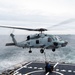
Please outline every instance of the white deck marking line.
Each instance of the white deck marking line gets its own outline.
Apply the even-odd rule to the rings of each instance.
[[[24,66],[22,67],[25,67],[31,64],[33,62],[30,62],[28,63]]]
[[[23,66],[21,67],[15,71],[14,70],[14,75],[16,75],[16,71],[17,72],[25,66]],[[31,64],[33,62],[30,62],[26,64],[25,67]]]
[[[34,69],[37,69],[37,67],[34,67]]]
[[[31,67],[27,67],[31,69],[33,67],[29,66]]]
[[[45,70],[36,70],[38,71],[34,71],[24,74],[27,75],[38,72],[43,72]]]
[[[42,70],[44,68],[40,67],[41,68],[34,67],[30,67],[32,66],[26,68],[32,68]]]
[[[59,69],[56,69],[56,71],[59,71]]]
[[[26,75],[33,74],[31,73],[42,72],[46,70],[36,70],[38,71],[34,71],[24,74]],[[65,75],[59,72],[53,71],[53,72],[61,75]],[[47,73],[47,75],[48,75],[48,74]]]
[[[40,67],[41,68],[37,68],[41,70],[44,68]]]
[[[61,69],[61,72],[65,72],[67,71],[63,69],[62,71]]]
[[[53,72],[61,75],[65,75],[59,72],[53,71]]]
[[[54,66],[54,68],[60,63],[57,62]]]
[[[68,70],[68,72],[72,72],[72,70]]]
[[[72,72],[75,73],[75,71]]]
[[[22,75],[20,72],[18,75]]]
[[[23,68],[27,68],[27,66],[23,66]]]
[[[48,72],[44,75],[49,75],[49,72]]]

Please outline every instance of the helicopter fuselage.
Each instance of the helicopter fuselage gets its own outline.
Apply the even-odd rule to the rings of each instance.
[[[48,48],[52,49],[61,47],[65,47],[67,44],[67,42],[62,40],[57,36],[51,35],[41,34],[41,37],[38,33],[39,37],[38,36],[33,38],[36,38],[34,39],[31,38],[30,40],[26,40],[25,45],[26,46],[33,48],[44,48],[48,49]]]
[[[54,50],[61,47],[65,47],[66,46],[68,42],[66,41],[61,40],[60,37],[57,36],[44,34],[42,33],[43,34],[38,34],[32,35],[33,38],[30,37],[29,39],[27,38],[28,39],[22,42],[18,42],[20,43],[16,42],[16,41],[12,33],[12,36],[11,34],[12,39],[15,44],[15,46],[21,47],[24,48],[31,48],[29,49],[34,48],[40,48],[44,50],[45,49],[52,49],[52,51],[56,51]],[[38,36],[39,36],[39,37],[38,38]]]

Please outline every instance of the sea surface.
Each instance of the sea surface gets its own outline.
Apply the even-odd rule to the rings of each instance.
[[[44,54],[42,54],[40,53],[40,49],[35,49],[37,48],[33,49],[32,48],[32,53],[30,54],[28,53],[29,49],[25,48],[27,49],[20,48],[13,46],[5,46],[6,43],[8,43],[12,42],[12,40],[10,36],[8,35],[0,35],[0,72],[1,72],[15,65],[16,64],[20,63],[24,61],[43,61],[47,60],[48,61],[59,62],[74,63],[75,63],[75,35],[59,35],[63,40],[67,40],[68,41],[68,45],[66,47],[57,49],[55,52],[51,52],[53,51],[49,49],[47,50],[45,50],[46,56],[46,60]],[[19,42],[26,40],[26,36],[24,35],[16,35],[15,37],[18,43]]]

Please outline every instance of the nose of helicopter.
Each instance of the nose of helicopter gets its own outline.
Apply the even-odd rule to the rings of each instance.
[[[61,44],[62,47],[66,46],[68,43],[66,40],[65,42]]]

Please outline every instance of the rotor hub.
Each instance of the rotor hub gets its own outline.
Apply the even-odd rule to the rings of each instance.
[[[47,31],[47,29],[43,28],[39,28],[41,29],[35,29],[35,31],[38,31],[42,33],[43,31]]]

